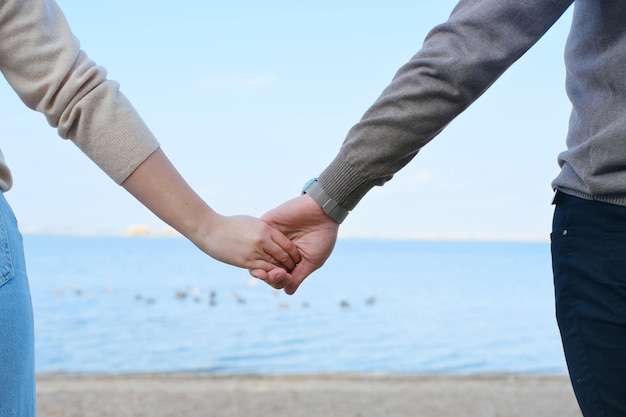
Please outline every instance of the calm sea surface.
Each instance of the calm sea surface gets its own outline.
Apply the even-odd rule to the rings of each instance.
[[[566,373],[554,313],[549,243],[510,243],[340,240],[330,261],[307,280],[295,296],[287,296],[251,279],[246,272],[210,259],[181,238],[95,238],[26,235],[25,241],[35,314],[37,368],[38,372],[151,372],[166,371],[263,374],[348,372],[371,373],[464,373],[487,372]]]

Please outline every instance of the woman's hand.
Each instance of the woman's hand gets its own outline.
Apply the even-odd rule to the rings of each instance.
[[[260,219],[249,216],[223,216],[215,213],[206,221],[206,226],[199,229],[197,235],[189,237],[199,248],[217,260],[233,265],[249,269],[261,269],[267,273],[278,267],[283,269],[287,272],[293,270],[301,258],[297,247],[289,238]],[[263,274],[257,278],[265,280],[267,276]],[[278,270],[273,274],[279,274]]]

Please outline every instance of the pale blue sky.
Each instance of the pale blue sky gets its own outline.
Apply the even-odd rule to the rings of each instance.
[[[445,20],[456,1],[421,2],[392,0],[384,2],[356,1],[331,2],[245,1],[221,2],[186,0],[176,2],[59,0],[83,48],[116,79],[162,143],[162,147],[192,185],[219,213],[261,215],[265,210],[299,194],[302,184],[317,174],[331,161],[347,132],[393,77],[395,71],[417,51],[430,27]],[[410,237],[547,238],[550,226],[550,182],[557,173],[556,155],[562,151],[570,106],[564,92],[563,46],[571,18],[567,13],[545,37],[464,114],[457,119],[386,186],[371,191],[341,227],[342,237]],[[25,108],[4,81],[0,85],[0,121],[4,131],[1,147],[16,179],[13,189],[7,195],[24,231],[123,232],[131,225],[144,224],[157,231],[166,227],[103,174],[70,143],[60,140],[42,116]]]

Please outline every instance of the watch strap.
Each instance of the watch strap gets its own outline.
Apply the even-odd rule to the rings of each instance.
[[[321,206],[324,212],[340,225],[343,222],[349,213],[349,211],[344,208],[335,200],[330,197],[323,189],[317,180],[312,180],[303,190],[302,194],[307,194]]]

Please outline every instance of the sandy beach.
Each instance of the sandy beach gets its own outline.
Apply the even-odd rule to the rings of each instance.
[[[295,376],[221,376],[201,374],[74,375],[70,374],[43,374],[38,376],[38,408],[40,417],[124,417],[128,416],[173,417],[191,416],[206,417],[253,417],[258,416],[287,417],[409,417],[577,417],[581,416],[567,376],[514,375],[424,376],[388,375],[317,375]]]

